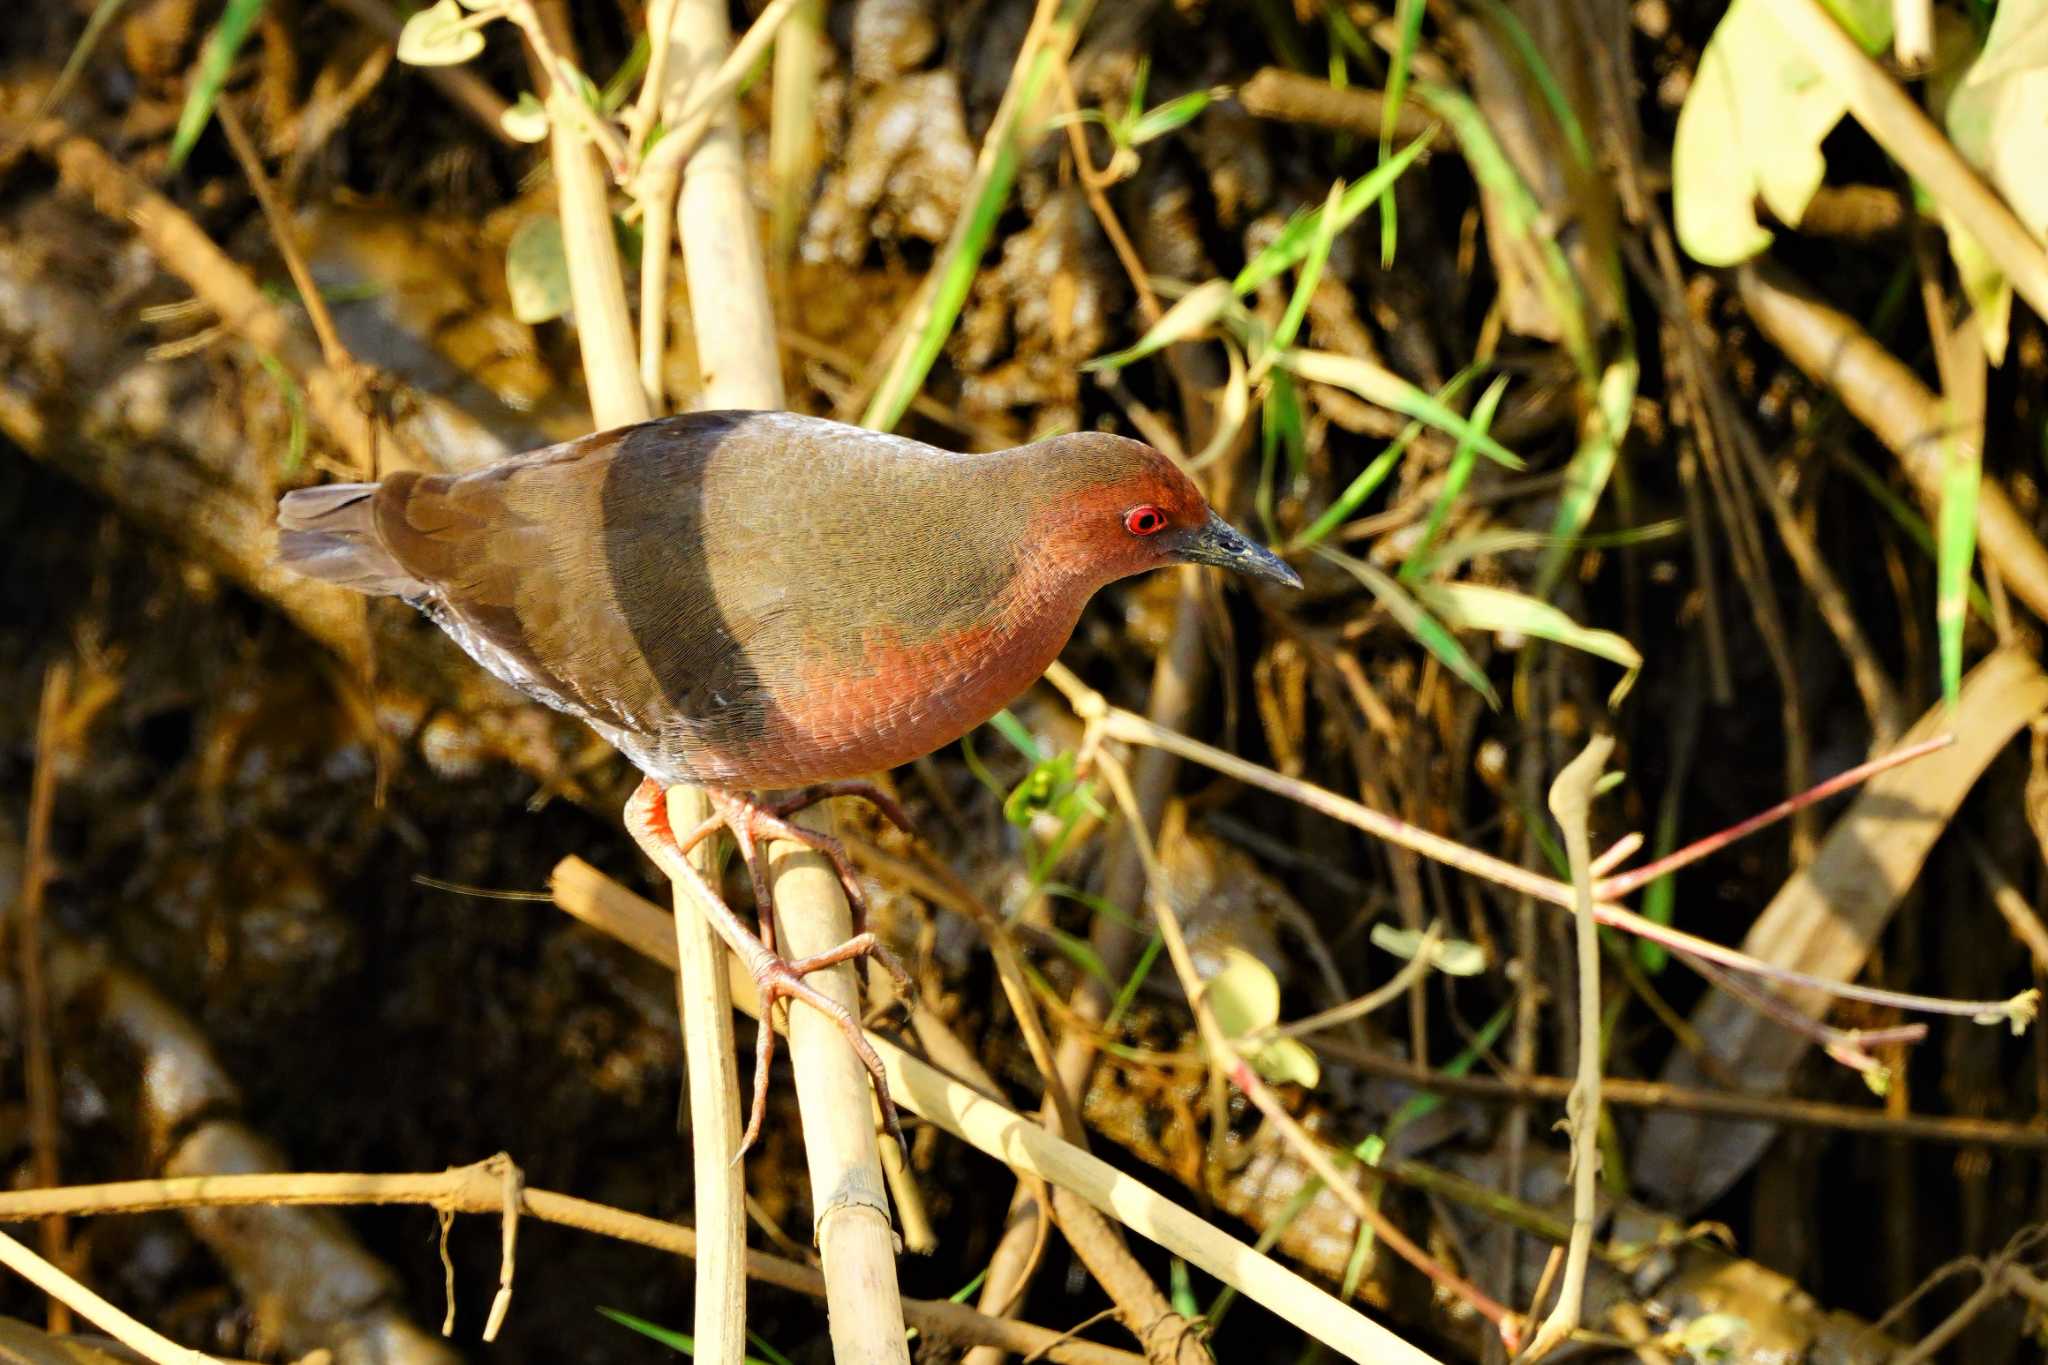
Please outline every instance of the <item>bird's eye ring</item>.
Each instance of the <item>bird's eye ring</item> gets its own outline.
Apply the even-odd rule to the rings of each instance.
[[[1130,534],[1141,537],[1153,535],[1165,528],[1168,518],[1160,507],[1150,504],[1142,504],[1128,510],[1124,516],[1124,526]]]

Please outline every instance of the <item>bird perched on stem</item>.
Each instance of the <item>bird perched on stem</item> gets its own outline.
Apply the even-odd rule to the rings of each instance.
[[[280,562],[304,576],[413,603],[490,672],[532,698],[586,721],[646,774],[625,813],[636,834],[684,850],[722,826],[730,829],[754,882],[762,934],[751,934],[701,876],[697,888],[718,933],[747,965],[760,989],[764,1018],[776,998],[800,999],[835,1019],[873,1075],[892,1134],[902,1141],[880,1064],[850,1013],[803,982],[810,971],[873,954],[908,985],[900,965],[862,924],[866,897],[838,842],[789,822],[794,811],[832,795],[861,795],[907,828],[895,803],[858,777],[924,756],[984,722],[1037,679],[1065,644],[1090,596],[1112,581],[1159,566],[1205,563],[1299,588],[1295,571],[1214,514],[1192,481],[1155,448],[1116,435],[1076,432],[997,453],[966,455],[826,420],[779,412],[704,412],[649,421],[530,452],[464,475],[395,474],[379,483],[332,485],[286,493],[279,506]],[[768,888],[756,845],[766,837],[787,838],[826,854],[847,891],[858,933],[839,949],[793,962],[775,954]],[[681,782],[704,787],[717,814],[679,840],[667,826],[663,789]],[[762,1023],[746,1150],[762,1123],[773,1030]],[[804,788],[772,801],[752,792]]]

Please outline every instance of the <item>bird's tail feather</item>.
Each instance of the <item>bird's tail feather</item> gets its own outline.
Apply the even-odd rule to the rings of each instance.
[[[279,501],[279,563],[296,573],[368,594],[413,597],[426,593],[429,586],[405,570],[385,547],[375,525],[374,498],[378,485],[361,483],[328,485],[289,492]]]

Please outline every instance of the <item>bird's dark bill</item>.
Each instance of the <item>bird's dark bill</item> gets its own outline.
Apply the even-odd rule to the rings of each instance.
[[[1287,564],[1269,550],[1251,541],[1212,512],[1206,525],[1187,534],[1176,548],[1176,557],[1186,562],[1213,566],[1254,577],[1276,582],[1298,589],[1303,586],[1299,575]]]

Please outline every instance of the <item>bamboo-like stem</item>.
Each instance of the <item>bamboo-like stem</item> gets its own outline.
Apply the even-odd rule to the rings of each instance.
[[[687,1059],[695,1213],[703,1250],[695,1265],[695,1335],[700,1358],[714,1365],[737,1365],[745,1358],[745,1186],[732,1164],[740,1138],[734,1039],[724,947],[691,899],[686,871],[667,867],[674,895],[673,933],[680,964],[676,994]],[[550,96],[553,149],[565,250],[593,419],[602,428],[646,420],[662,397],[658,370],[646,384],[634,363],[634,341],[604,183],[580,132],[580,116],[559,106],[573,91]],[[650,241],[659,236],[660,252],[643,258],[643,323],[658,326],[666,299],[668,197],[663,197],[656,223],[643,224]],[[692,828],[708,814],[709,802],[700,791],[678,788],[665,794],[672,828]],[[691,854],[708,871],[716,854],[709,841]],[[557,8],[543,10],[540,22],[559,21]],[[650,33],[650,42],[667,47],[667,35]]]
[[[536,78],[545,78],[551,129],[551,161],[558,183],[558,207],[585,383],[595,424],[602,429],[645,420],[652,414],[634,367],[635,346],[623,275],[611,221],[605,182],[582,129],[587,121],[579,107],[581,94],[566,87],[543,62],[535,59]],[[566,23],[559,3],[541,6],[538,18],[557,50],[567,50]]]
[[[1589,808],[1614,741],[1611,735],[1599,735],[1554,779],[1547,802],[1563,833],[1573,882],[1579,1007],[1577,1080],[1567,1101],[1574,1200],[1570,1237],[1558,1300],[1530,1342],[1530,1357],[1539,1358],[1565,1341],[1580,1325],[1597,1208],[1602,1035],[1601,1024],[1598,927],[1593,912]]]
[[[696,1358],[710,1365],[736,1365],[745,1358],[746,1290],[745,1281],[746,1221],[744,1180],[733,1164],[741,1138],[740,1098],[726,948],[706,916],[689,902],[687,875],[670,875],[675,901],[674,928],[679,963],[677,993],[688,1079],[695,1216],[699,1242],[695,1265],[694,1334]],[[670,788],[665,797],[671,829],[691,829],[712,814],[711,802],[699,788]],[[716,840],[706,839],[686,856],[716,885]]]
[[[836,1365],[908,1365],[909,1358],[895,1267],[896,1246],[871,1109],[871,1079],[832,1021],[811,1008],[791,1009],[787,1024],[812,1192],[813,1228],[827,1280],[830,1331]],[[828,951],[852,936],[851,918],[830,863],[819,854],[786,842],[770,846],[770,875],[775,893],[778,948],[793,959]],[[844,963],[806,978],[819,992],[859,1013],[858,976],[852,963]],[[797,817],[802,826],[831,833],[829,813],[813,810]]]
[[[1145,869],[1147,899],[1174,970],[1193,1009],[1199,1035],[1213,1065],[1249,1099],[1340,1202],[1373,1230],[1378,1238],[1431,1280],[1438,1290],[1463,1302],[1491,1322],[1511,1352],[1519,1346],[1521,1323],[1511,1311],[1428,1254],[1359,1191],[1353,1178],[1340,1171],[1324,1146],[1301,1126],[1248,1064],[1218,1024],[1175,910],[1165,895],[1166,877],[1148,829],[1144,828],[1136,795],[1120,761],[1106,751],[1097,753],[1095,762],[1130,825],[1129,835]],[[1321,1320],[1293,1320],[1319,1340],[1325,1340]]]
[[[692,91],[693,106],[709,120],[702,139],[684,166],[676,208],[704,387],[700,402],[710,408],[780,408],[783,402],[779,349],[736,125],[722,82],[742,61],[738,50],[727,56],[730,35],[723,0],[679,0],[669,60],[677,70],[707,74],[711,89]],[[831,1021],[800,1008],[790,1017],[790,1045],[811,1180],[815,1231],[827,1280],[830,1329],[838,1365],[907,1364],[908,1354],[895,1263],[896,1246],[870,1109],[868,1076]],[[794,958],[831,949],[852,935],[851,915],[835,876],[820,858],[788,843],[771,843],[766,850],[781,951]],[[849,964],[810,977],[820,991],[859,1012],[858,976]],[[750,30],[742,47],[762,41],[794,7],[790,0],[776,0]],[[830,832],[830,814],[820,809],[806,816]],[[683,126],[663,144],[693,131]]]
[[[121,1343],[157,1365],[220,1365],[213,1357],[176,1344],[118,1308],[10,1236],[0,1232],[0,1264],[21,1275],[56,1300],[61,1301]]]
[[[793,251],[817,161],[816,90],[824,44],[824,0],[800,0],[774,48],[769,162],[772,175],[770,251],[779,278]]]
[[[1261,1304],[1287,1322],[1315,1323],[1319,1341],[1353,1360],[1424,1362],[1432,1359],[1307,1280],[979,1090],[902,1051],[893,1041],[871,1032],[865,1036],[882,1059],[893,1094],[902,1106],[1024,1175],[1046,1180],[1078,1195],[1091,1206]],[[657,962],[675,968],[673,941],[661,910],[573,856],[555,866],[550,886],[558,907]],[[729,958],[735,1001],[744,1012],[759,1017],[753,983],[736,961]],[[0,1196],[0,1207],[21,1196]]]
[[[173,1177],[0,1193],[0,1222],[27,1220],[59,1211],[77,1215],[112,1215],[192,1208],[331,1206],[416,1204],[447,1212],[503,1216],[510,1198],[518,1215],[686,1257],[701,1254],[701,1235],[691,1228],[553,1191],[504,1181],[502,1157],[433,1173],[260,1173]],[[996,1318],[948,1301],[907,1300],[905,1318],[933,1339],[950,1343],[990,1343],[1060,1365],[1144,1365],[1140,1356],[1037,1326]],[[746,1273],[764,1283],[814,1297],[824,1294],[824,1277],[809,1265],[763,1253],[747,1252]],[[656,920],[668,918],[649,905],[645,908]]]
[[[638,376],[651,411],[662,411],[667,407],[663,372],[667,342],[668,268],[674,243],[672,207],[676,199],[680,178],[673,172],[641,176],[636,182],[636,200],[640,209],[642,239],[639,295]]]
[[[683,167],[676,211],[703,383],[697,406],[714,409],[778,409],[784,398],[774,320],[761,259],[758,224],[748,193],[736,121],[724,83],[731,61],[723,61],[730,38],[725,6],[715,0],[679,0],[672,36],[671,65],[690,76],[691,104],[709,120],[701,143]],[[780,0],[776,13],[765,13],[750,32],[773,32],[772,23],[791,6]],[[683,132],[679,129],[657,146],[657,153]],[[706,93],[716,94],[720,104],[706,108]],[[649,158],[649,170],[662,163],[659,155]]]
[[[672,131],[667,132],[649,153],[641,167],[641,174],[671,172],[695,157],[700,141],[722,126],[731,126],[730,98],[775,37],[777,30],[802,0],[772,0],[737,44],[731,44],[729,25],[720,22],[717,52],[724,57],[716,66],[699,68],[711,74],[687,90],[687,103],[665,102],[663,115]],[[683,0],[678,11],[689,8],[695,0]],[[679,11],[678,22],[686,22]]]

